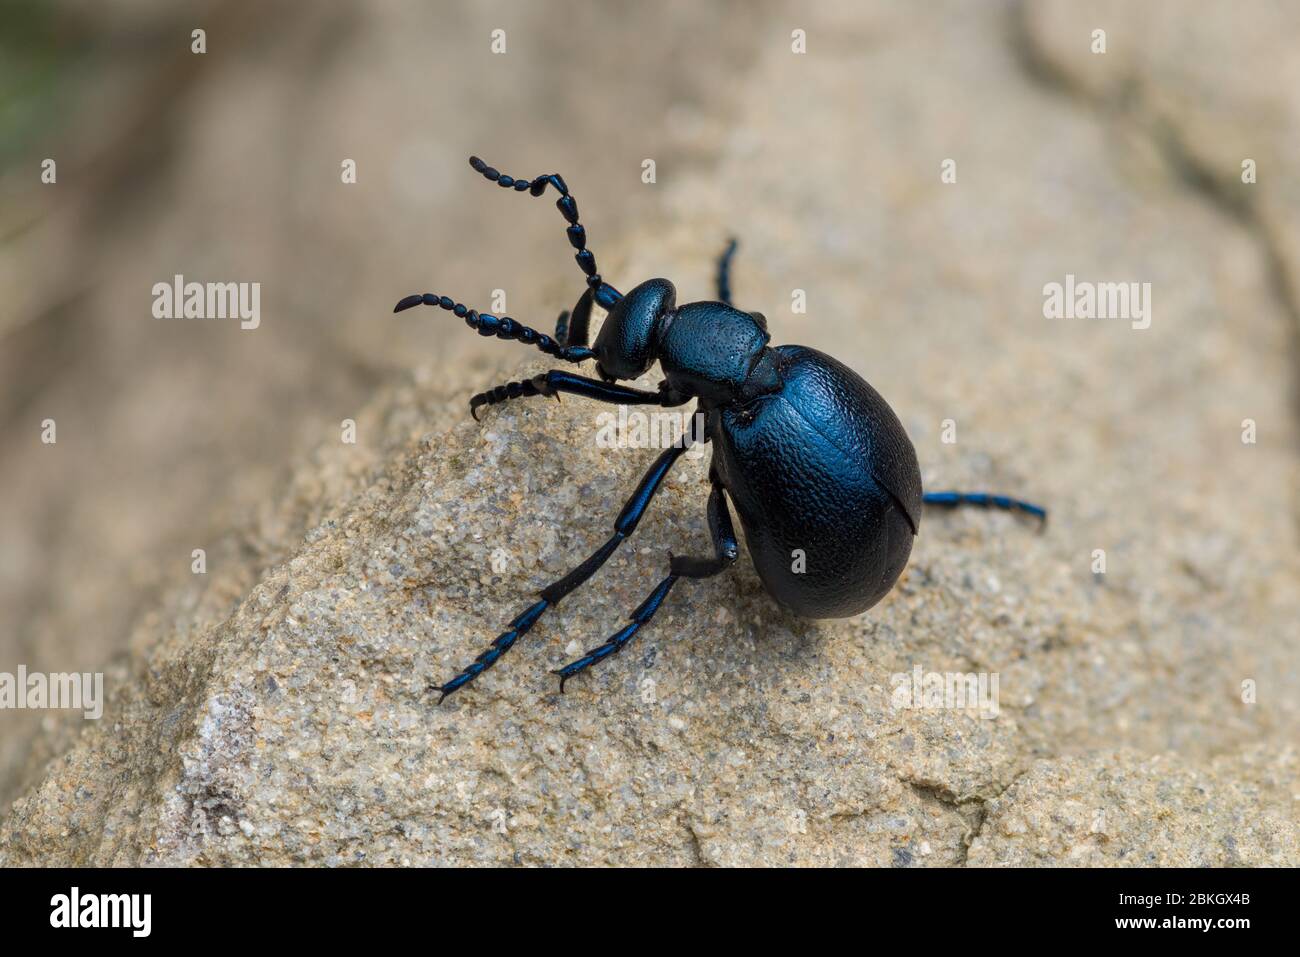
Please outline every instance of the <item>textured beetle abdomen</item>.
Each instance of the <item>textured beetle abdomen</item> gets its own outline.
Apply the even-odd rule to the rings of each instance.
[[[818,351],[796,346],[782,346],[784,389],[747,410],[714,412],[715,461],[744,528],[751,558],[769,593],[785,607],[802,616],[816,618],[848,617],[864,611],[888,594],[907,563],[921,506],[920,476],[913,447],[896,416],[880,396],[849,368]]]

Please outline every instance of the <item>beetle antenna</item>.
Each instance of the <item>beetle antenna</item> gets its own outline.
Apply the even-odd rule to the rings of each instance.
[[[569,225],[565,231],[571,246],[576,250],[575,259],[582,270],[598,304],[604,309],[608,309],[623,296],[616,289],[603,281],[596,268],[595,256],[586,246],[586,231],[579,221],[576,198],[571,195],[562,176],[558,173],[542,174],[530,180],[516,178],[502,173],[476,156],[471,156],[468,163],[475,171],[504,188],[512,188],[517,192],[528,192],[535,197],[541,196],[549,184],[561,195],[555,204]]]
[[[484,337],[493,336],[505,340],[518,340],[526,344],[534,345],[543,352],[562,360],[577,363],[593,357],[595,352],[585,346],[566,346],[550,336],[524,325],[510,317],[481,313],[449,298],[432,293],[408,295],[398,302],[393,311],[397,313],[418,305],[438,306],[464,318],[467,325]]]

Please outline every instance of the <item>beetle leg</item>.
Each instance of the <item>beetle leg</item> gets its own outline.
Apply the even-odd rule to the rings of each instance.
[[[477,420],[477,411],[481,406],[495,404],[514,398],[541,395],[558,397],[559,393],[566,392],[613,404],[674,406],[683,404],[687,399],[676,395],[663,385],[653,392],[600,381],[559,370],[551,370],[531,379],[502,384],[472,397],[470,404],[472,413]]]
[[[560,313],[556,323],[554,338],[561,346],[587,347],[589,343],[589,328],[592,300],[592,290],[588,289],[581,297],[571,313],[567,310]]]
[[[571,347],[587,347],[589,343],[589,328],[593,298],[592,290],[588,288],[579,299],[567,320],[564,344]]]
[[[924,493],[922,499],[925,504],[953,508],[966,505],[987,508],[993,508],[1022,512],[1037,518],[1044,523],[1048,520],[1046,508],[1024,501],[997,494],[980,492],[966,493],[952,491]]]
[[[632,535],[665,476],[688,446],[684,443],[665,450],[641,479],[635,491],[625,504],[616,521],[614,535],[572,571],[540,592],[538,600],[513,620],[507,629],[492,642],[491,646],[451,680],[432,689],[440,692],[439,703],[452,693],[472,681],[498,661],[536,622],[545,612],[556,605],[569,593],[587,581],[608,559],[624,539]]]
[[[712,558],[670,556],[670,572],[631,615],[629,624],[614,634],[601,645],[591,649],[580,658],[552,672],[560,676],[560,691],[564,691],[565,681],[621,650],[654,615],[679,578],[707,578],[718,574],[730,567],[738,558],[738,545],[722,485],[715,478],[707,509],[709,525],[715,553]]]
[[[739,243],[735,238],[731,238],[718,260],[716,275],[716,287],[718,300],[727,305],[732,305],[730,281],[730,271],[732,259]]]
[[[568,345],[570,312],[563,309],[557,318],[553,337],[558,344],[563,347]]]

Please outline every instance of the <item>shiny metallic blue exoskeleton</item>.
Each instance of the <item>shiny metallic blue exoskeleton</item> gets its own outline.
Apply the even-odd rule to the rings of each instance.
[[[924,503],[943,506],[974,505],[1020,511],[1044,519],[1042,508],[997,494],[946,492],[923,494],[915,451],[898,418],[881,396],[850,368],[814,348],[771,345],[763,314],[740,311],[731,304],[729,266],[737,244],[730,242],[718,265],[716,301],[677,304],[674,286],[665,279],[650,279],[623,295],[600,278],[575,201],[558,173],[519,181],[471,157],[471,167],[500,186],[539,196],[551,185],[588,287],[571,314],[561,314],[553,338],[507,318],[477,312],[445,296],[428,293],[404,297],[394,312],[425,303],[452,311],[482,335],[530,343],[555,358],[574,363],[595,359],[598,380],[557,369],[524,381],[506,383],[472,397],[470,411],[518,397],[572,393],[612,404],[678,406],[694,399],[704,420],[703,435],[693,430],[689,440],[713,443],[706,511],[715,554],[705,557],[670,556],[669,571],[618,633],[556,672],[562,682],[620,650],[650,620],[679,578],[708,578],[728,568],[740,554],[727,499],[739,515],[752,561],[770,596],[793,613],[812,618],[845,618],[869,609],[890,591],[907,563]],[[613,536],[570,573],[548,586],[471,665],[439,687],[443,699],[491,667],[547,611],[594,574],[638,524],[663,479],[690,442],[663,451],[615,520]],[[642,376],[658,361],[664,377],[654,392],[616,384]],[[593,346],[588,344],[592,303],[609,310]]]

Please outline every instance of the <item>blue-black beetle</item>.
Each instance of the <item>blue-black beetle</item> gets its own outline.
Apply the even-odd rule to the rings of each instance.
[[[472,168],[501,187],[540,196],[551,185],[588,286],[571,314],[561,313],[553,338],[506,317],[480,313],[448,297],[427,293],[402,298],[394,313],[423,303],[452,311],[482,335],[525,342],[558,359],[574,363],[595,359],[599,380],[556,369],[525,381],[509,382],[472,397],[471,410],[517,397],[571,393],[613,404],[677,406],[695,399],[704,421],[703,436],[693,428],[690,440],[714,443],[707,516],[715,552],[711,557],[671,556],[669,573],[630,616],[630,623],[599,646],[555,672],[564,681],[621,649],[653,616],[678,578],[710,578],[734,563],[739,550],[726,498],[739,514],[752,561],[769,594],[783,607],[809,618],[845,618],[869,609],[890,591],[908,561],[924,503],[947,506],[972,505],[1017,510],[1045,520],[1042,507],[996,494],[947,492],[923,494],[915,450],[897,416],[881,396],[849,367],[815,349],[799,346],[770,347],[765,317],[732,306],[728,271],[737,244],[732,240],[718,262],[717,300],[676,305],[674,286],[665,279],[648,279],[624,295],[601,279],[578,217],[577,202],[558,173],[517,180],[471,157]],[[440,701],[491,667],[549,609],[592,576],[636,527],[667,472],[691,442],[666,449],[647,472],[617,518],[613,536],[570,573],[547,587],[471,665],[439,687]],[[642,376],[657,360],[665,376],[655,392],[616,384]],[[593,347],[587,344],[592,303],[609,311]]]

